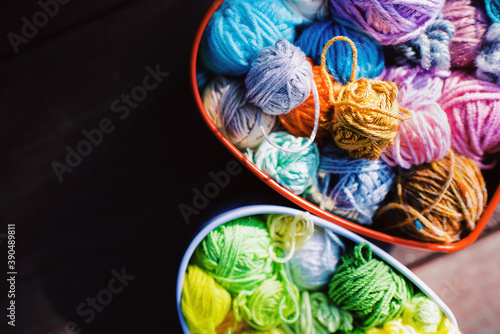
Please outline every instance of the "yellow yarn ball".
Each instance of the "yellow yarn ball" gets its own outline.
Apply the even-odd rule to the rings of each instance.
[[[365,334],[419,334],[413,327],[404,324],[401,318],[394,320],[385,323],[382,328],[374,327],[367,330]]]
[[[284,331],[278,328],[274,328],[266,331],[247,331],[241,334],[286,334]]]
[[[187,324],[192,334],[216,334],[216,327],[223,322],[231,307],[231,297],[229,293],[216,282],[213,278],[198,267],[192,265],[187,268],[183,286],[181,304],[183,313]]]

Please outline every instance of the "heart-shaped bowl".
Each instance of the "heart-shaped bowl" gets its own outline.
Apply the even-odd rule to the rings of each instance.
[[[223,145],[245,166],[259,178],[273,189],[283,196],[309,212],[326,220],[332,223],[364,236],[397,245],[432,251],[451,252],[460,250],[470,245],[478,238],[500,201],[500,184],[496,189],[475,228],[469,235],[459,241],[449,244],[439,244],[412,240],[387,234],[361,225],[342,218],[325,210],[284,188],[254,164],[219,131],[211,119],[203,104],[197,80],[197,63],[199,46],[205,29],[209,21],[216,10],[223,2],[223,0],[216,0],[211,6],[202,21],[197,31],[192,50],[190,72],[192,87],[196,103],[201,113],[209,128]],[[491,182],[485,177],[489,191],[491,188]],[[491,175],[497,180],[497,176]]]
[[[186,334],[190,333],[182,312],[181,299],[185,275],[189,262],[197,247],[208,234],[219,226],[236,219],[248,216],[252,216],[266,214],[281,214],[295,217],[305,212],[287,207],[271,205],[253,205],[234,209],[223,213],[208,221],[192,241],[188,247],[182,259],[179,270],[177,282],[176,299],[179,318],[184,332]],[[437,304],[450,321],[453,326],[458,330],[458,324],[452,312],[446,304],[420,279],[415,274],[389,254],[364,238],[344,228],[331,223],[330,221],[311,215],[312,222],[317,226],[330,230],[338,236],[346,239],[358,244],[363,242],[369,244],[374,254],[415,285],[419,289]]]

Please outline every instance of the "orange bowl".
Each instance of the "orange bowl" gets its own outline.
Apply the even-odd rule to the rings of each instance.
[[[264,182],[273,189],[297,205],[315,215],[358,234],[381,241],[397,245],[432,251],[451,252],[460,250],[470,245],[477,239],[495,210],[500,200],[500,185],[495,191],[474,230],[466,237],[457,242],[449,244],[439,244],[416,241],[390,235],[358,224],[339,217],[334,214],[324,210],[281,186],[246,157],[219,131],[213,123],[204,107],[197,82],[197,64],[198,52],[203,33],[210,19],[219,6],[222,4],[223,0],[215,0],[204,17],[197,31],[195,38],[191,56],[191,61],[190,72],[192,87],[195,99],[202,116],[210,129],[218,139],[239,161]]]

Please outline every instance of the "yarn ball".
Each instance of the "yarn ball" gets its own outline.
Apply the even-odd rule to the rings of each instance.
[[[339,260],[345,249],[344,245],[340,239],[330,230],[326,230],[320,227],[316,227],[314,233],[311,238],[300,250],[296,251],[292,258],[286,265],[287,273],[294,284],[301,290],[319,290],[328,284],[339,263]]]
[[[500,1],[498,0],[485,0],[486,10],[486,11],[488,15],[494,23],[500,23]]]
[[[437,304],[428,297],[422,293],[418,293],[411,298],[411,299],[405,306],[402,318],[404,323],[413,327],[418,333],[425,334],[433,334],[437,332],[439,327],[445,316]]]
[[[272,276],[274,269],[273,262],[268,252],[272,242],[265,223],[257,217],[250,216],[237,219],[219,226],[208,234],[202,241],[195,251],[195,259],[197,264],[215,278],[218,283],[229,291],[233,296],[242,291],[251,291],[259,286],[262,281]]]
[[[459,240],[473,230],[482,213],[487,202],[487,194],[483,177],[478,166],[470,159],[455,153],[452,149],[448,156],[432,163],[415,166],[408,170],[401,170],[394,185],[394,190],[389,193],[387,203],[376,213],[377,223],[381,229],[394,232],[409,238],[424,242],[451,243]]]
[[[441,11],[444,4],[444,0],[422,0],[417,2],[409,0],[393,1],[371,0],[358,1],[356,0],[331,0],[331,11],[337,16],[354,23],[362,30],[369,34],[380,43],[384,45],[402,43],[407,41],[422,33],[426,26],[436,18]]]
[[[319,65],[321,62],[321,54],[326,43],[335,36],[345,36],[349,38],[354,42],[358,49],[358,61],[356,69],[356,77],[369,78],[375,78],[382,72],[385,63],[384,54],[381,46],[369,36],[345,22],[336,22],[332,20],[315,22],[306,27],[294,43],[299,47]],[[345,84],[349,81],[352,69],[353,60],[352,50],[348,44],[344,43],[334,43],[327,52],[326,57],[326,63],[328,71],[332,74],[336,81]]]
[[[373,215],[390,189],[394,176],[392,169],[382,160],[371,161],[349,157],[346,153],[333,145],[323,147],[321,152],[317,183],[306,190],[304,197],[322,208],[339,216],[364,225],[371,224]]]
[[[492,82],[500,86],[500,23],[494,23],[489,28],[487,32],[484,36],[483,44],[480,52],[475,61],[477,67],[476,76],[480,79]]]
[[[300,315],[299,320],[292,325],[284,325],[290,334],[326,334],[335,333],[340,330],[343,333],[352,331],[353,327],[353,318],[350,313],[334,305],[324,293],[320,292],[311,293],[302,291],[300,301]]]
[[[281,151],[275,148],[268,141],[263,141],[258,147],[253,155],[250,156],[251,160],[263,171],[283,187],[298,195],[302,194],[307,187],[311,184],[316,176],[316,171],[319,164],[319,153],[315,142],[300,152],[296,153],[289,153]],[[307,142],[307,138],[296,137],[285,132],[274,132],[269,135],[270,139],[285,149],[294,149],[302,146]]]
[[[492,165],[484,162],[487,155],[500,151],[500,109],[500,86],[484,81],[477,79],[473,76],[461,71],[454,71],[450,77],[445,80],[442,97],[439,101],[442,108],[447,114],[451,129],[451,139],[452,147],[458,152],[472,159],[482,167],[491,167]]]
[[[438,160],[448,155],[451,145],[451,132],[446,113],[441,108],[437,102],[431,102],[429,103],[415,104],[410,111],[412,118],[401,123],[395,137],[393,146],[388,147],[381,153],[381,159],[391,166],[398,166],[407,169],[413,165],[417,165]]]
[[[245,79],[245,83],[247,90],[246,94],[248,101],[261,108],[266,113],[272,115],[286,114],[304,102],[311,93],[314,82],[311,64],[307,61],[305,53],[295,46],[286,40],[282,39],[277,41],[275,45],[263,49],[258,53],[256,58],[252,63],[251,68]]]
[[[408,65],[399,67],[395,66],[386,68],[386,70],[383,75],[382,80],[386,81],[393,82],[397,85],[398,89],[397,101],[402,107],[409,108],[413,108],[414,105],[419,105],[425,102],[437,102],[441,96],[444,83],[444,78],[448,77],[451,73],[450,71],[436,71],[432,70],[428,71],[423,70],[420,66],[411,66]]]
[[[299,106],[292,110],[288,113],[279,115],[279,119],[288,132],[298,137],[309,137],[313,130],[315,123],[315,104],[312,91],[308,98]],[[319,94],[320,112],[320,124],[324,122],[332,107],[332,105],[329,100],[329,91],[326,83],[321,74],[321,66],[317,65],[312,67],[314,80]],[[319,125],[316,136],[316,141],[321,143],[331,136],[329,130],[320,126]],[[341,86],[339,82],[334,81],[335,98]]]
[[[407,285],[403,277],[396,273],[383,261],[373,258],[370,246],[366,243],[360,243],[342,257],[342,262],[332,278],[329,289],[329,295],[335,304],[350,312],[359,320],[360,328],[365,329],[383,324],[400,316],[403,310],[405,303],[410,299],[411,287]]]
[[[410,40],[406,42],[397,44],[391,49],[396,52],[395,60],[398,65],[411,64],[417,64],[426,70],[432,69],[441,70],[448,70],[450,67],[451,56],[450,55],[450,42],[455,33],[455,27],[449,20],[442,19],[441,14],[435,21],[431,22],[423,32]]]
[[[329,12],[328,7],[328,2],[325,0],[284,0],[285,4],[295,13],[303,16],[306,21],[311,21],[324,19],[328,17]]]
[[[224,320],[231,307],[231,295],[223,288],[208,274],[196,266],[190,265],[187,269],[184,280],[181,303],[182,311],[191,333],[201,333],[216,334],[215,328]]]
[[[252,330],[242,332],[242,334],[290,334],[285,332],[279,328],[274,328],[272,329],[264,331]]]
[[[285,283],[277,279],[277,277],[273,277],[263,281],[255,291],[245,291],[239,294],[235,299],[233,303],[236,319],[243,318],[252,328],[263,331],[272,329],[284,322],[294,323],[299,316],[298,309],[295,304],[299,298],[299,294],[298,290],[295,286],[291,285],[291,289],[287,291]],[[292,297],[288,293],[294,294]],[[294,316],[291,320],[288,318]]]
[[[399,114],[399,107],[396,100],[398,89],[394,83],[367,79],[360,79],[343,86],[339,91],[331,121],[324,126],[330,128],[337,146],[348,151],[351,157],[367,159],[372,161],[378,159],[383,149],[387,146],[391,146],[398,130],[399,120],[403,118]]]
[[[303,18],[291,12],[281,0],[254,0],[250,1],[234,0],[225,0],[210,19],[204,32],[200,47],[200,57],[207,68],[218,74],[234,75],[241,75],[248,72],[251,64],[257,54],[262,48],[273,45],[280,39],[295,40],[295,26],[303,23]]]
[[[237,79],[223,76],[219,76],[209,83],[203,94],[203,103],[206,111],[216,127],[231,142],[240,149],[253,148],[259,145],[264,139],[257,120],[257,114],[261,113],[260,109],[248,102],[245,96],[246,90],[243,82]],[[272,130],[276,122],[276,117],[262,113],[261,118],[263,126],[268,132]]]
[[[455,35],[452,37],[450,46],[451,60],[451,65],[456,68],[467,67],[473,67],[475,58],[479,54],[483,37],[489,25],[489,20],[483,9],[473,0],[454,0],[452,1],[446,1],[442,11],[444,18],[453,23],[455,27]]]

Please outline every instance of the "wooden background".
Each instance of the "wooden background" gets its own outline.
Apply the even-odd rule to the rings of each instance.
[[[231,183],[186,223],[178,210],[179,203],[192,204],[194,187],[200,189],[211,180],[209,173],[224,170],[232,157],[216,140],[204,124],[194,103],[189,82],[189,56],[195,32],[211,1],[205,0],[127,0],[73,0],[59,8],[59,12],[15,53],[7,37],[10,32],[21,34],[23,16],[31,20],[40,7],[35,0],[19,0],[3,3],[0,24],[0,97],[0,238],[9,223],[16,223],[17,239],[16,328],[7,327],[3,311],[6,307],[6,285],[0,283],[0,333],[180,333],[175,302],[176,277],[180,260],[189,242],[207,218],[219,211],[245,204],[262,203],[293,206],[245,170],[231,178]],[[463,333],[500,333],[500,324],[494,319],[500,308],[498,302],[499,253],[497,243],[480,241],[474,247],[454,255],[441,256],[398,248],[393,249],[395,256],[411,266],[449,302],[454,302],[457,316],[465,326]],[[95,129],[103,118],[110,118],[116,127],[72,172],[64,174],[64,182],[59,182],[51,166],[54,161],[64,162],[67,144],[74,148],[83,137],[82,130]],[[111,109],[111,102],[143,82],[147,66],[157,66],[170,75],[121,121]],[[77,306],[106,287],[112,276],[111,271],[123,268],[136,278],[88,323],[77,312]],[[6,256],[6,241],[0,243],[1,257]],[[494,241],[496,228],[493,222],[489,237]],[[452,284],[454,293],[447,292],[445,284]],[[1,281],[5,283],[5,269],[0,272]],[[478,317],[476,310],[490,310]]]

